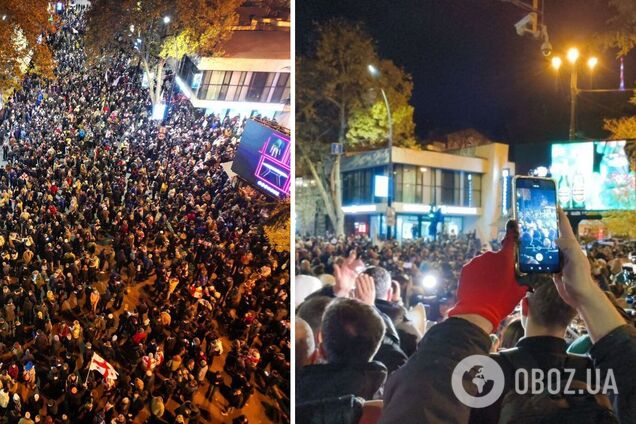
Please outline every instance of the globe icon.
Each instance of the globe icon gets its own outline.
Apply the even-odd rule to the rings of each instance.
[[[492,389],[495,381],[488,374],[487,370],[482,365],[476,365],[464,373],[462,380],[465,391],[476,397],[481,397],[487,395]]]

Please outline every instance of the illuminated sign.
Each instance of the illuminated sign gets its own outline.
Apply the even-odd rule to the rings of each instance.
[[[603,141],[564,143],[557,143],[552,145],[551,150],[552,164],[550,170],[557,184],[557,192],[559,203],[564,209],[595,210],[636,210],[636,172],[630,172],[629,161],[624,149],[626,141]]]
[[[374,193],[375,197],[387,198],[389,193],[389,176],[376,175],[374,178]]]
[[[248,182],[265,192],[277,198],[287,197],[290,193],[291,175],[291,145],[289,137],[264,125],[252,120],[248,120],[245,127],[231,170]]]

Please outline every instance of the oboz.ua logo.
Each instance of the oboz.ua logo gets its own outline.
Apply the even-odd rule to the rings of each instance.
[[[514,376],[514,391],[521,395],[536,395],[547,393],[551,395],[618,394],[618,390],[613,370],[609,369],[603,375],[599,369],[586,369],[585,374],[585,381],[575,383],[576,369],[550,369],[546,371],[539,369],[517,369]],[[490,357],[483,355],[472,355],[459,362],[454,369],[451,380],[453,392],[459,401],[472,408],[484,408],[490,406],[499,399],[503,392],[505,385],[505,376],[499,364]]]

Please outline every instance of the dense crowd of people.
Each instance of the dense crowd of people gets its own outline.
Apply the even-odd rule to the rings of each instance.
[[[233,422],[248,423],[240,411],[257,389],[263,393],[275,420],[285,421],[289,404],[289,252],[276,252],[265,238],[261,225],[271,209],[254,190],[244,190],[224,172],[221,163],[232,159],[245,119],[200,114],[187,104],[176,100],[163,126],[150,119],[152,109],[147,90],[141,87],[141,73],[123,48],[118,55],[88,64],[83,39],[85,23],[82,12],[66,11],[56,32],[47,38],[56,58],[56,80],[50,81],[29,75],[7,103],[0,128],[4,165],[0,173],[0,423],[186,423],[211,422],[214,412],[200,406],[203,398]],[[115,369],[116,378],[103,369],[108,363]],[[94,357],[108,362],[95,365]]]
[[[636,359],[636,338],[631,307],[636,296],[636,283],[630,262],[636,258],[636,244],[622,241],[596,242],[581,246],[574,238],[563,214],[558,243],[564,255],[563,275],[554,281],[589,286],[594,295],[584,302],[601,304],[592,317],[587,310],[564,294],[564,290],[546,276],[515,277],[511,229],[503,244],[495,242],[485,245],[473,234],[441,235],[435,240],[377,241],[362,235],[342,237],[305,237],[296,239],[296,275],[294,284],[296,307],[296,417],[323,416],[325,422],[369,423],[382,422],[447,422],[466,423],[519,422],[515,413],[504,419],[501,398],[492,408],[464,410],[450,388],[453,368],[465,355],[490,353],[504,370],[507,385],[516,369],[507,363],[519,361],[512,352],[542,352],[537,359],[542,370],[563,367],[563,355],[588,354],[597,362],[576,363],[582,367],[607,369],[608,361],[616,374],[620,368],[633,382],[636,374],[622,365]],[[621,380],[619,384],[620,399],[613,398],[613,414],[621,421],[594,421],[599,422],[632,422],[634,411],[625,405],[635,398],[634,384]],[[605,313],[612,324],[599,333],[591,318],[603,322]],[[516,242],[523,236],[516,223]],[[564,249],[566,241],[576,248]],[[614,307],[620,314],[618,319],[613,313]],[[571,235],[572,240],[565,240],[564,234]],[[500,252],[485,254],[488,249]],[[533,288],[527,295],[527,285]]]

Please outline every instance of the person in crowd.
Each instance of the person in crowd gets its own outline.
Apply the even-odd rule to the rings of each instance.
[[[487,355],[491,344],[488,334],[494,331],[502,320],[507,317],[526,294],[527,288],[518,282],[514,269],[516,239],[518,235],[517,223],[511,223],[500,251],[478,256],[463,267],[459,283],[457,304],[449,313],[450,318],[430,329],[407,364],[391,375],[386,385],[381,423],[411,423],[436,422],[469,423],[472,409],[457,400],[452,387],[452,371],[464,359],[472,355]],[[614,407],[615,422],[628,423],[636,419],[636,380],[632,364],[636,357],[636,328],[628,322],[593,280],[589,261],[583,253],[563,211],[559,210],[559,237],[557,244],[563,256],[562,272],[553,278],[558,295],[582,317],[593,344],[590,355],[603,376],[612,373],[616,383]],[[542,314],[542,302],[534,302],[534,318],[528,318],[527,330],[532,339],[526,347],[562,337],[566,322],[573,317],[570,309],[557,316],[537,318]],[[553,420],[562,417],[577,418],[577,422],[610,422],[606,411],[592,414],[577,409],[580,403],[568,403],[567,399],[552,410],[544,408],[533,411],[541,414],[543,420]],[[507,405],[505,398],[502,405],[502,415],[514,417],[528,411],[519,403]],[[554,298],[546,294],[548,300],[544,305]],[[547,354],[545,360],[549,361],[552,354]],[[533,306],[528,298],[529,310]],[[602,416],[605,421],[597,420]]]
[[[383,385],[387,375],[386,366],[372,360],[380,347],[385,333],[384,321],[376,309],[368,303],[375,299],[374,283],[368,278],[369,283],[366,287],[367,292],[366,303],[360,300],[343,298],[334,299],[325,310],[321,327],[319,351],[323,362],[305,366],[296,370],[296,404],[322,399],[337,398],[341,396],[352,395],[371,400]]]

